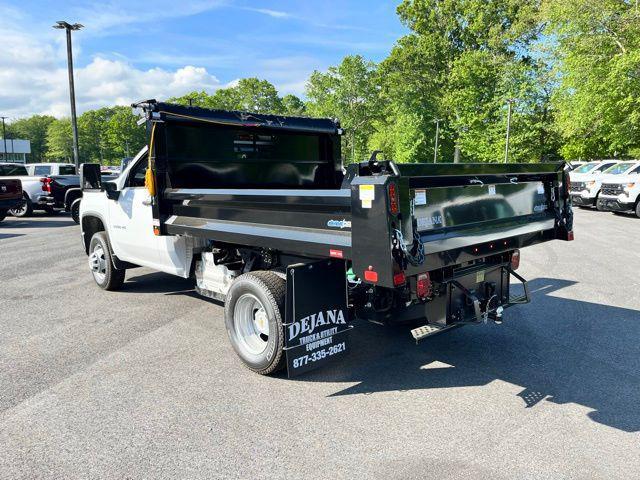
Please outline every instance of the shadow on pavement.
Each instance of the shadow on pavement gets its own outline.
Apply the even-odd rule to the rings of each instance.
[[[337,396],[393,391],[422,390],[486,385],[497,379],[523,387],[518,396],[522,398],[524,408],[534,408],[541,400],[557,404],[574,403],[594,410],[587,414],[593,421],[629,432],[640,431],[640,378],[637,373],[640,369],[640,311],[556,297],[549,294],[576,283],[564,280],[539,278],[529,283],[534,295],[531,305],[515,307],[505,312],[505,322],[501,327],[492,324],[461,328],[427,339],[416,346],[407,328],[384,327],[358,322],[352,333],[352,353],[340,363],[299,378],[300,381],[359,382],[332,395]]]
[[[503,326],[491,324],[465,327],[426,339],[416,346],[407,327],[384,327],[357,320],[351,335],[351,353],[341,361],[298,378],[293,381],[336,382],[357,383],[332,395],[339,396],[392,391],[424,390],[487,385],[497,379],[523,387],[517,395],[522,399],[523,408],[532,408],[544,401],[558,404],[575,403],[593,410],[587,414],[593,421],[629,432],[640,432],[640,375],[640,311],[557,297],[555,293],[577,282],[555,279],[539,278],[529,282],[533,297],[531,304],[507,309]],[[192,281],[161,273],[151,273],[128,278],[123,290],[136,293],[160,293],[201,297],[194,292]],[[277,376],[285,381],[287,373],[281,372]]]
[[[26,234],[8,234],[0,233],[0,240],[12,238],[17,237],[23,236]]]
[[[12,217],[8,217],[5,221],[7,225],[2,225],[14,229],[21,228],[34,228],[38,229],[43,228],[53,228],[75,226],[77,225],[69,215],[58,214],[50,217],[52,220],[46,219],[45,215],[37,215],[35,213],[33,217],[20,218]]]
[[[193,280],[183,278],[160,272],[156,272],[140,275],[136,274],[136,269],[130,269],[127,273],[124,285],[121,291],[129,293],[160,293],[171,294],[188,293],[193,291]]]

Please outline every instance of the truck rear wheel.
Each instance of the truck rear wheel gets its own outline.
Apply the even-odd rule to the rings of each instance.
[[[24,199],[24,203],[19,207],[10,210],[9,212],[15,217],[22,218],[31,216],[33,213],[33,205],[29,197],[25,195]]]
[[[254,372],[264,375],[275,372],[283,368],[285,364],[284,341],[284,321],[286,286],[286,281],[273,272],[263,271],[258,271],[241,275],[235,279],[226,296],[224,317],[227,330],[232,346],[245,365]]]
[[[119,290],[124,283],[125,275],[125,270],[119,270],[115,269],[112,258],[112,254],[106,233],[101,231],[94,234],[90,241],[88,263],[95,281],[100,288],[111,291]]]

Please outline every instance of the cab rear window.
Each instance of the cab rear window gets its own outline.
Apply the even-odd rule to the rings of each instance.
[[[20,165],[0,165],[0,176],[28,176],[28,173],[25,167]]]

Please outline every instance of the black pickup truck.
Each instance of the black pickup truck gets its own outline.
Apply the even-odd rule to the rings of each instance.
[[[17,208],[22,205],[24,201],[21,181],[18,179],[4,179],[0,178],[0,221],[4,220],[8,211]]]
[[[526,281],[516,273],[522,247],[557,239],[573,240],[573,221],[565,163],[527,164],[401,164],[376,159],[343,167],[341,160],[341,127],[336,121],[210,110],[148,101],[134,105],[142,109],[147,121],[148,144],[115,181],[101,181],[98,165],[83,164],[81,223],[83,239],[94,279],[102,289],[117,290],[124,280],[125,270],[140,265],[194,279],[197,292],[225,302],[225,320],[231,343],[247,367],[264,375],[285,366],[292,376],[339,357],[348,349],[348,334],[354,317],[384,324],[419,321],[424,325],[410,329],[416,341],[461,325],[491,321],[501,324],[505,308],[530,301]],[[513,280],[525,284],[521,295],[512,293]]]
[[[45,205],[51,209],[61,209],[65,208],[65,201],[69,190],[78,189],[80,185],[80,177],[77,175],[53,175],[44,177],[41,180],[43,193],[38,200],[38,204]]]

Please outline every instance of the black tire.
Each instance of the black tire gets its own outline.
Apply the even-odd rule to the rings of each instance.
[[[604,209],[598,204],[599,194],[599,192],[595,199],[595,206],[597,211],[604,211]]]
[[[112,291],[120,290],[124,282],[126,270],[123,269],[119,270],[115,269],[112,258],[112,254],[106,233],[102,231],[94,234],[90,241],[89,252],[89,266],[94,280],[99,287],[105,290]]]
[[[29,198],[29,197],[25,195],[25,203],[21,207],[9,210],[10,213],[15,217],[19,218],[23,218],[30,217],[33,213],[33,204]]]
[[[636,216],[639,218],[640,218],[640,200],[636,203],[635,212]]]
[[[76,199],[72,202],[70,209],[71,216],[75,223],[78,224],[80,223],[79,211],[81,198]]]
[[[263,271],[257,271],[242,275],[235,279],[226,296],[224,313],[226,326],[230,341],[237,354],[246,366],[253,371],[262,375],[270,374],[282,369],[285,365],[284,340],[284,321],[286,286],[286,281],[273,272]],[[261,322],[262,331],[266,330],[264,323],[265,314],[268,325],[268,334],[260,333],[257,324]],[[243,328],[247,323],[246,318],[247,314],[253,317],[253,323],[251,327]],[[249,328],[253,328],[252,333],[246,334]],[[258,302],[254,306],[250,305],[254,300]],[[264,350],[259,350],[264,343]]]
[[[6,218],[7,212],[6,210],[0,210],[0,222],[4,220]]]

